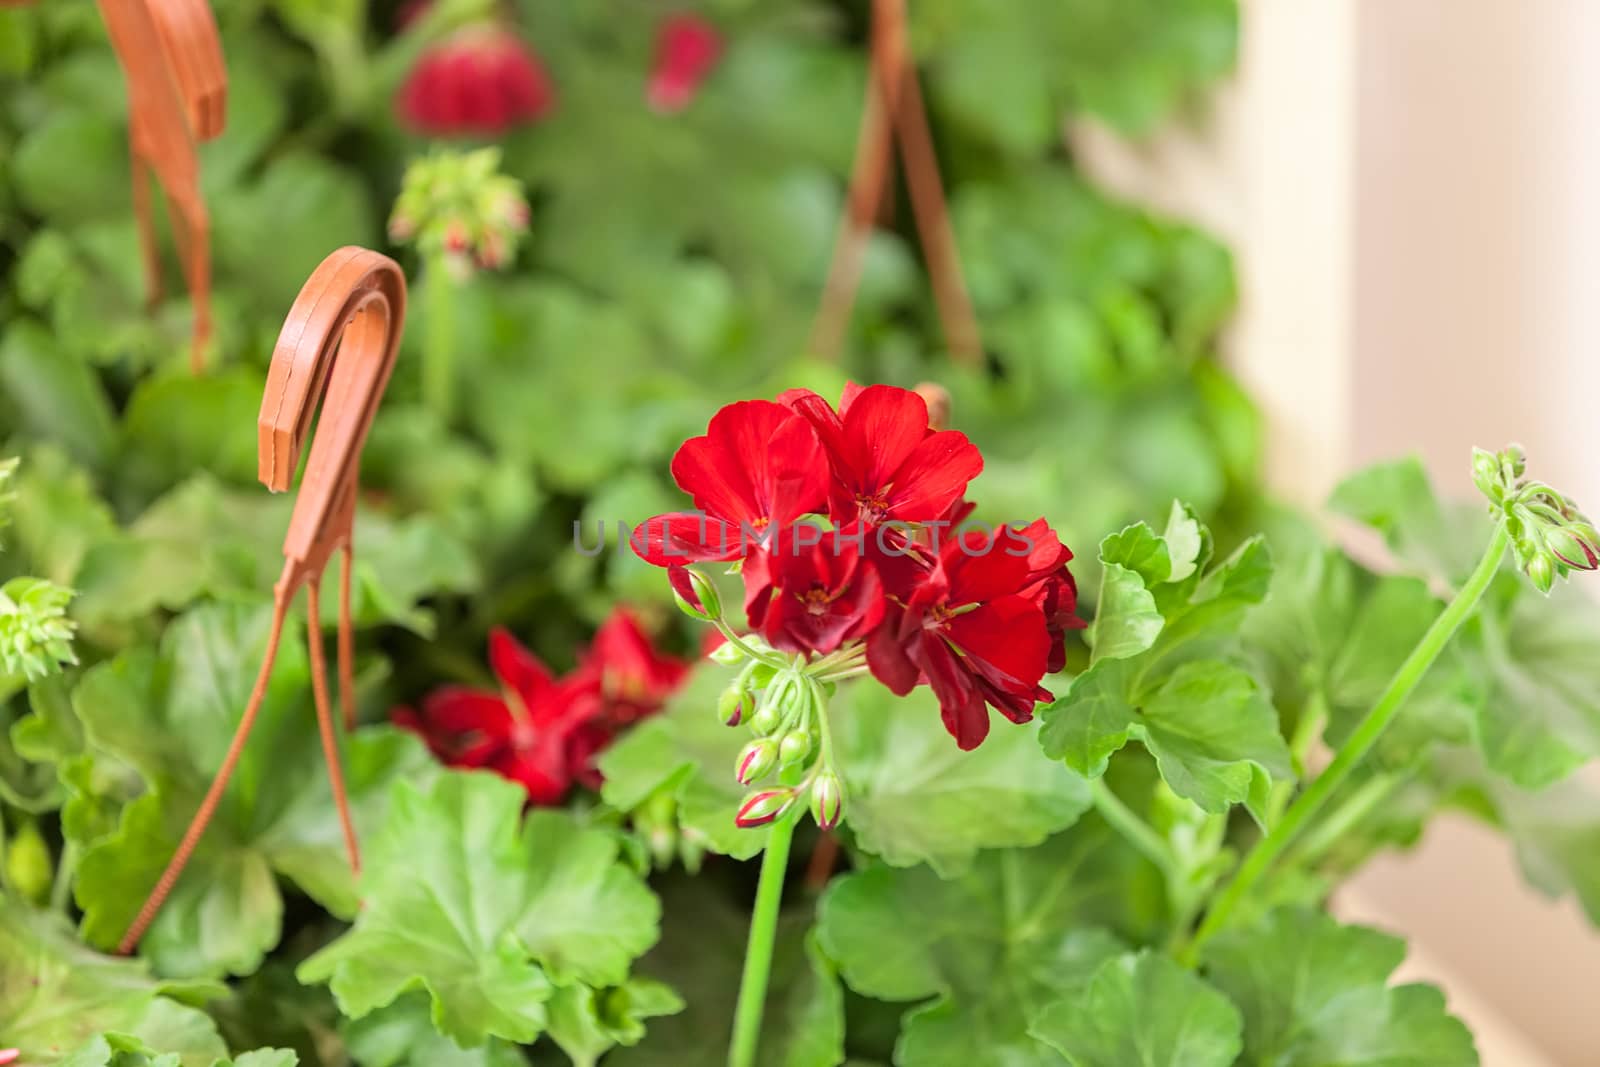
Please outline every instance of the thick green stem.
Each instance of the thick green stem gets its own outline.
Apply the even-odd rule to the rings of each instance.
[[[1092,780],[1090,784],[1092,798],[1096,808],[1109,825],[1160,869],[1164,876],[1173,877],[1176,867],[1172,852],[1166,840],[1122,801],[1106,783],[1103,777]]]
[[[1239,905],[1267,872],[1271,865],[1376,743],[1452,636],[1472,613],[1497,572],[1510,539],[1503,525],[1499,524],[1475,570],[1416,645],[1379,698],[1333,758],[1332,762],[1286,810],[1281,820],[1255,847],[1207,914],[1180,959],[1193,967],[1205,943],[1225,926]]]
[[[779,911],[791,844],[803,805],[797,800],[793,809],[773,824],[764,853],[734,1021],[733,1036],[728,1058],[728,1067],[754,1067],[756,1058],[770,973]]]
[[[426,305],[426,329],[422,362],[422,390],[425,403],[447,426],[452,418],[455,370],[454,365],[454,308],[457,285],[440,257],[426,264],[423,280]]]

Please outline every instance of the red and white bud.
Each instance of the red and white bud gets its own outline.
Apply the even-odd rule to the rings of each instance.
[[[738,756],[736,764],[736,778],[740,785],[749,785],[767,775],[777,766],[779,757],[779,746],[769,739],[761,738],[748,743]]]
[[[809,798],[810,811],[818,827],[824,831],[830,831],[839,825],[844,811],[844,794],[841,782],[833,772],[824,770],[814,780],[811,786]]]
[[[721,693],[718,700],[717,713],[718,719],[725,725],[731,727],[738,726],[753,710],[755,700],[754,695],[740,683],[736,683]]]
[[[769,824],[783,814],[796,798],[794,790],[786,788],[780,788],[760,791],[747,797],[738,810],[735,820],[737,826],[746,829],[755,828]]]

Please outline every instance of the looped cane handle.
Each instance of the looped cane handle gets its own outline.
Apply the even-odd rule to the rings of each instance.
[[[341,550],[338,660],[341,699],[347,726],[353,725],[353,643],[350,606],[353,525],[360,454],[391,373],[404,320],[407,283],[395,262],[373,251],[351,246],[332,253],[316,268],[292,305],[274,350],[258,422],[260,480],[272,491],[288,490],[320,401],[320,420],[284,543],[285,567],[274,589],[273,628],[255,685],[224,760],[172,858],[118,946],[123,953],[132,952],[170,893],[217,807],[246,742],[264,697],[289,606],[302,585],[306,588],[311,681],[322,747],[352,869],[359,872],[359,851],[345,791],[329,699],[320,622],[320,588],[323,571],[334,550]]]

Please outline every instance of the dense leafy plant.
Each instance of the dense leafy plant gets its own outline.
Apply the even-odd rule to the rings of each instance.
[[[1434,812],[1461,808],[1505,830],[1535,884],[1600,912],[1599,809],[1569,777],[1600,750],[1600,613],[1554,580],[1598,561],[1594,528],[1511,449],[1474,460],[1491,513],[1440,504],[1413,461],[1372,468],[1339,487],[1330,509],[1382,531],[1394,556],[1380,572],[1350,557],[1312,520],[1260,497],[1257,416],[1211,351],[1235,295],[1228,254],[1206,235],[1107,198],[1076,174],[1059,130],[1085,116],[1134,132],[1165,118],[1233,60],[1231,0],[1056,3],[1049,12],[961,0],[914,2],[910,24],[987,363],[958,367],[942,352],[909,221],[888,217],[870,236],[843,366],[800,358],[824,274],[867,77],[864,23],[855,4],[714,0],[692,14],[661,4],[217,2],[231,83],[228,129],[201,152],[217,256],[216,336],[205,376],[189,374],[182,301],[146,307],[130,208],[123,85],[93,4],[54,0],[0,11],[0,437],[5,549],[0,559],[0,1063],[214,1067],[578,1064],[745,1064],[1451,1064],[1476,1062],[1471,1038],[1433,988],[1390,983],[1404,945],[1326,914],[1327,892],[1379,850],[1413,843]],[[260,660],[289,503],[256,490],[255,419],[269,343],[306,273],[339,243],[380,246],[387,233],[423,295],[364,458],[353,593],[361,726],[341,742],[352,816],[367,848],[360,879],[349,871],[310,716],[311,664],[285,640],[253,737],[215,820],[133,959],[111,956],[219,764]],[[936,523],[991,522],[985,553]]]

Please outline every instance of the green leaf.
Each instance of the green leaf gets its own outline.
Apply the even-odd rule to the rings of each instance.
[[[1211,660],[1186,662],[1156,687],[1142,684],[1126,661],[1103,661],[1076,679],[1066,695],[1045,709],[1040,741],[1047,755],[1092,778],[1104,773],[1110,755],[1132,738],[1140,739],[1155,758],[1163,778],[1175,792],[1211,812],[1224,812],[1232,804],[1259,801],[1270,778],[1290,776],[1288,749],[1278,731],[1276,711],[1253,678],[1237,666]]]
[[[1527,881],[1551,897],[1572,892],[1593,925],[1600,926],[1600,797],[1580,776],[1535,792],[1521,790],[1499,781],[1487,782],[1487,792],[1501,827],[1515,845],[1518,860]]]
[[[1600,654],[1600,610],[1582,591],[1565,587],[1546,599],[1524,588],[1519,576],[1503,574],[1499,588],[1492,591],[1479,615],[1481,640],[1475,651],[1488,676],[1489,694],[1479,707],[1476,737],[1490,768],[1527,790],[1558,782],[1600,752],[1600,689],[1595,686],[1595,665]]]
[[[282,541],[294,507],[293,498],[259,491],[229,490],[204,474],[194,476],[155,502],[123,534],[97,542],[85,560],[76,582],[84,594],[77,610],[88,626],[106,626],[138,619],[157,609],[180,610],[202,597],[252,597],[266,593],[283,569]],[[469,591],[479,583],[478,567],[466,547],[425,514],[395,520],[363,508],[357,512],[351,611],[358,628],[396,622],[426,636],[432,632],[433,616],[418,602],[437,593]],[[330,566],[323,578],[323,626],[337,625],[337,567]]]
[[[741,830],[734,823],[734,816],[745,792],[733,777],[738,755],[748,738],[747,731],[728,728],[714,718],[717,696],[733,678],[727,670],[714,665],[701,665],[661,712],[627,732],[600,757],[599,767],[604,779],[600,796],[607,804],[621,811],[634,811],[659,790],[667,790],[676,798],[677,818],[685,836],[718,853],[743,860],[761,852],[770,830]]]
[[[849,986],[865,996],[894,1001],[925,1001],[906,1013],[894,1061],[902,1067],[956,1067],[975,1064],[1022,1067],[1054,1062],[1052,1054],[1027,1031],[1034,1014],[1068,990],[1086,982],[1103,961],[1123,951],[1118,939],[1096,923],[1114,918],[1126,903],[1125,868],[1117,859],[1102,827],[1086,830],[1081,826],[1034,849],[985,852],[961,878],[941,881],[929,868],[868,868],[832,882],[820,902],[818,935],[823,948]]]
[[[237,485],[253,484],[257,474],[257,435],[255,426],[263,389],[261,373],[253,368],[234,367],[197,376],[184,367],[142,380],[131,397],[124,417],[119,489],[143,501],[194,474],[198,459],[209,474]]]
[[[89,941],[108,946],[121,937],[173,852],[224,756],[262,660],[271,624],[268,606],[216,605],[196,609],[171,624],[158,652],[138,648],[87,671],[72,700],[92,745],[137,768],[149,790],[125,808],[112,836],[87,843],[75,890]],[[215,817],[140,948],[166,974],[250,973],[279,939],[283,905],[275,876],[285,875],[336,915],[353,915],[357,903],[311,706],[306,657],[296,627],[288,627],[252,734]],[[386,808],[390,781],[425,781],[437,766],[414,737],[387,726],[360,730],[343,741],[345,784],[358,833],[376,828]]]
[[[1072,825],[1091,803],[1087,785],[1079,775],[1036,758],[1038,726],[1005,724],[975,751],[963,752],[950,739],[930,691],[920,689],[900,699],[881,686],[866,680],[841,693],[830,708],[838,765],[845,779],[848,823],[858,847],[897,867],[927,863],[945,877],[966,869],[980,849],[1031,846]]]
[[[1146,951],[1112,958],[1101,965],[1087,985],[1041,1011],[1029,1032],[1063,1054],[1074,1067],[1229,1067],[1242,1049],[1240,1012],[1221,993],[1168,958]]]
[[[601,991],[581,984],[558,987],[549,1004],[549,1036],[577,1067],[593,1067],[605,1053],[618,1046],[633,1046],[646,1036],[645,1019],[673,1015],[683,1010],[684,1002],[670,986],[649,979],[630,978],[626,983]]]
[[[102,469],[109,461],[115,446],[114,421],[110,402],[97,376],[76,354],[65,352],[38,323],[24,319],[9,323],[0,342],[0,381],[10,406],[14,405],[22,424],[38,439],[56,443],[77,461],[92,469]]]
[[[1071,825],[1089,805],[1088,788],[1079,776],[1026,755],[1038,733],[1034,725],[1006,725],[975,751],[963,753],[948,736],[931,694],[923,689],[901,699],[871,681],[844,686],[829,706],[837,763],[846,785],[847,821],[859,847],[899,867],[927,862],[946,875],[963,869],[979,849],[1032,845]],[[716,695],[733,680],[733,673],[718,664],[703,664],[664,712],[629,732],[602,756],[603,799],[618,810],[633,811],[660,789],[676,797],[679,822],[685,833],[717,852],[748,859],[764,846],[767,830],[738,830],[733,818],[745,793],[732,772],[749,732],[725,727],[715,719]]]
[[[62,584],[72,585],[84,554],[97,542],[114,534],[117,526],[108,506],[97,493],[87,473],[72,463],[62,451],[49,445],[28,449],[27,460],[15,478],[16,493],[10,508],[13,521],[9,532],[14,538],[14,549],[27,563],[28,571]]]
[[[1120,659],[1138,655],[1154,645],[1164,625],[1164,620],[1140,575],[1116,563],[1106,563],[1102,573],[1102,582],[1095,618],[1088,637],[1096,660]],[[1160,545],[1163,557],[1166,546]],[[1163,558],[1159,562],[1164,565],[1168,562]]]
[[[1278,1067],[1474,1067],[1478,1062],[1470,1032],[1446,1011],[1444,997],[1435,987],[1421,985],[1388,986],[1388,979],[1405,955],[1402,941],[1363,927],[1341,925],[1330,917],[1307,909],[1274,911],[1253,928],[1220,935],[1205,954],[1206,977],[1239,1006],[1245,1020],[1245,1064]]]
[[[553,983],[610,986],[625,982],[630,962],[656,941],[660,906],[638,877],[619,862],[617,838],[604,831],[584,828],[565,812],[535,811],[522,818],[525,795],[519,787],[487,773],[445,773],[427,794],[405,783],[398,785],[389,822],[373,841],[363,880],[363,905],[353,929],[303,963],[297,972],[304,982],[328,981],[344,1014],[357,1019],[420,986],[432,994],[434,1025],[462,1045],[475,1045],[492,1036],[528,1043],[545,1029]]]
[[[430,1019],[429,995],[424,992],[406,993],[394,1002],[359,1019],[346,1022],[341,1032],[350,1056],[359,1067],[525,1067],[526,1061],[515,1045],[493,1038],[475,1048],[463,1048],[436,1030]]]
[[[33,910],[15,900],[0,899],[0,1030],[8,1047],[21,1049],[21,1062],[41,1067],[64,1062],[95,1064],[109,1062],[110,1049],[102,1060],[68,1056],[106,1031],[128,1035],[174,1054],[183,1067],[208,1067],[227,1052],[206,1014],[182,1002],[217,994],[221,989],[210,985],[163,982],[151,976],[144,962],[101,955],[78,943],[60,917]]]
[[[682,993],[683,1012],[652,1021],[641,1043],[613,1051],[605,1060],[606,1067],[675,1067],[719,1062],[726,1054],[732,1027],[731,1006],[736,1002],[749,923],[747,903],[728,899],[726,891],[702,878],[671,877],[662,887],[665,924],[661,942],[637,965],[640,973],[673,985]],[[845,1022],[843,994],[833,968],[807,934],[811,916],[792,909],[780,915],[770,983],[763,1017],[760,1063],[774,1067],[835,1067],[844,1056]]]
[[[1456,581],[1470,572],[1488,539],[1488,521],[1482,507],[1450,509],[1437,500],[1428,476],[1418,457],[1375,465],[1353,475],[1336,487],[1329,501],[1329,508],[1381,531],[1394,555],[1403,563],[1422,574]]]

